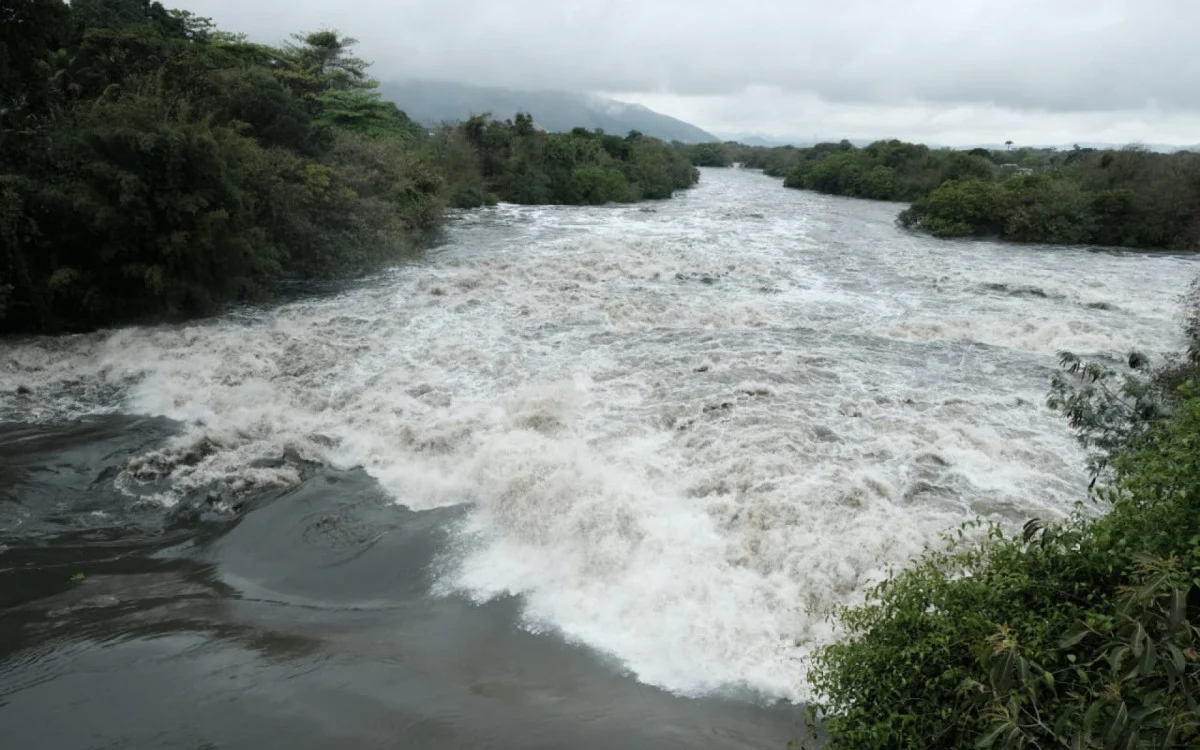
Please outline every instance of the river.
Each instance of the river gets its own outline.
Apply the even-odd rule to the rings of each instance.
[[[442,246],[383,273],[327,292],[183,326],[132,327],[79,336],[0,341],[0,727],[13,747],[644,747],[783,748],[799,731],[806,654],[836,636],[825,615],[964,521],[982,516],[1017,525],[1029,517],[1058,518],[1086,493],[1083,454],[1043,401],[1058,349],[1116,359],[1135,345],[1154,354],[1178,347],[1178,298],[1200,266],[1178,255],[935,240],[894,226],[898,206],[795,192],[749,170],[704,170],[701,185],[669,202],[598,208],[500,206],[454,216]]]

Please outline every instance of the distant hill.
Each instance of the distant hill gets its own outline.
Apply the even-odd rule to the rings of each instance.
[[[735,141],[746,145],[775,147],[790,145],[798,147],[807,147],[822,142],[839,142],[843,138],[834,136],[822,138],[813,136],[795,137],[735,132],[722,132],[718,134],[722,141]],[[1100,150],[1114,150],[1126,147],[1126,143],[1086,142],[1081,141],[1073,144],[1035,144],[1021,143],[1012,145],[1017,149],[1027,147],[1036,150],[1053,148],[1067,152],[1077,145],[1082,148],[1094,148]],[[975,148],[984,148],[991,151],[1003,151],[1009,148],[1005,143],[973,143],[964,145],[948,146],[926,140],[900,138],[904,140],[922,143],[932,149],[947,148],[966,151]],[[1153,143],[1139,143],[1139,145],[1151,151],[1166,153],[1181,151],[1200,152],[1200,144],[1184,145]],[[883,136],[879,138],[851,138],[849,142],[858,147],[864,147],[877,140],[889,140],[894,136]]]
[[[809,147],[822,142],[840,142],[845,136],[831,136],[822,138],[817,136],[794,136],[739,132],[721,132],[721,141],[733,141],[750,146],[762,146],[769,147],[792,146],[800,148]],[[878,139],[850,138],[849,142],[858,147],[864,147]]]
[[[394,102],[414,120],[430,125],[448,121],[459,121],[476,114],[489,113],[500,119],[510,118],[518,111],[531,113],[538,128],[554,132],[568,131],[575,127],[600,128],[609,133],[623,135],[632,130],[666,141],[676,140],[688,143],[710,142],[718,140],[714,135],[688,123],[651,110],[643,106],[592,95],[551,91],[527,91],[431,81],[395,81],[381,84],[380,91],[384,98]]]
[[[769,136],[736,132],[723,132],[718,134],[722,141],[729,142],[730,141],[749,146],[775,147],[791,145],[799,147],[812,145],[813,141],[793,138]]]
[[[1137,142],[1133,144],[1125,143],[1097,142],[1087,142],[1082,141],[1072,144],[1041,145],[1015,144],[1013,148],[1029,147],[1035,149],[1055,148],[1062,151],[1070,151],[1075,145],[1084,148],[1093,148],[1099,150],[1119,150],[1131,145],[1136,145],[1153,152],[1170,153],[1181,151],[1195,151],[1200,150],[1200,145],[1185,145]],[[991,150],[1005,150],[1008,146],[999,144],[981,144],[977,146]],[[963,146],[956,148],[968,149],[974,146]]]

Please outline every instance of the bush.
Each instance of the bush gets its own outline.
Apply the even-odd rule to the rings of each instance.
[[[1074,244],[1087,242],[1095,236],[1091,211],[1092,201],[1076,181],[1055,175],[1041,174],[1023,177],[1014,177],[1004,183],[1004,188],[1008,194],[1008,209],[1003,226],[1003,236],[1007,239],[1025,242],[1041,242]]]
[[[948,150],[932,151],[926,146],[893,140],[875,142],[860,150],[848,142],[818,144],[808,149],[795,149],[789,156],[791,163],[786,176],[785,187],[810,189],[831,194],[887,200],[919,200],[925,198],[939,185],[948,180],[992,179],[994,167],[989,160],[965,153]]]
[[[730,167],[735,159],[729,147],[722,143],[717,143],[702,143],[688,148],[688,155],[692,164],[699,167]]]
[[[881,200],[889,200],[895,195],[895,170],[890,167],[880,165],[873,168],[867,176],[863,193],[863,197]]]
[[[1068,370],[1082,381],[1074,403],[1058,399],[1085,434],[1118,436],[1104,444],[1112,478],[1094,496],[1108,513],[1098,517],[1082,508],[1069,520],[1052,526],[1031,520],[1019,536],[1008,535],[996,526],[966,525],[943,550],[931,551],[872,590],[866,604],[838,612],[847,637],[817,653],[808,677],[822,697],[812,711],[822,717],[833,748],[1030,748],[1191,747],[1200,741],[1200,455],[1200,388],[1186,384],[1152,412],[1140,411],[1136,401],[1124,415],[1139,426],[1120,429],[1120,417],[1094,406],[1108,392],[1094,388],[1096,371],[1067,357]],[[1147,376],[1135,382],[1154,383],[1157,376],[1140,367]],[[1147,385],[1140,403],[1154,401]]]
[[[794,168],[800,157],[798,150],[791,147],[781,147],[783,148],[772,149],[763,157],[762,166],[765,175],[776,177],[785,177]]]
[[[635,195],[621,172],[596,166],[589,166],[574,170],[571,175],[570,196],[572,203],[598,205],[610,202],[631,202],[635,200]]]
[[[998,234],[1002,232],[1010,212],[1009,199],[999,184],[981,180],[951,181],[941,184],[926,200],[914,204],[912,208],[901,215],[900,220],[902,224],[919,227],[939,237],[967,236],[973,234]]]

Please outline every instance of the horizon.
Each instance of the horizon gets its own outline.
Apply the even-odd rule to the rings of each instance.
[[[1001,150],[1006,147],[1004,141],[977,141],[955,144],[940,143],[936,141],[906,139],[886,133],[866,134],[813,133],[809,134],[743,131],[730,131],[707,128],[703,124],[686,120],[671,112],[659,110],[621,95],[607,92],[575,91],[547,88],[536,89],[507,86],[488,87],[469,82],[428,79],[398,78],[381,81],[384,85],[418,83],[424,85],[466,87],[510,93],[553,94],[570,96],[595,97],[627,106],[637,106],[678,120],[706,131],[718,142],[736,142],[751,146],[744,139],[762,140],[764,145],[805,147],[820,143],[847,140],[859,146],[882,140],[898,139],[921,143],[932,148],[969,149],[981,147]],[[1083,148],[1114,149],[1137,146],[1156,151],[1179,151],[1200,149],[1200,141],[1170,143],[1133,140],[1119,142],[1075,139],[1070,141],[1052,142],[1013,143],[1013,148],[1048,149],[1069,149],[1075,146]],[[514,113],[490,113],[500,119],[510,118]],[[396,103],[403,110],[403,101]]]

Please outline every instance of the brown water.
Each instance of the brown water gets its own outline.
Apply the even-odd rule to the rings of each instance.
[[[898,207],[790,191],[753,172],[706,170],[701,187],[667,204],[582,209],[501,207],[459,216],[444,248],[340,292],[181,327],[130,328],[86,336],[0,343],[0,574],[0,727],[16,747],[782,747],[797,734],[806,654],[836,636],[824,615],[963,520],[982,515],[1013,522],[1060,514],[1083,494],[1082,458],[1062,423],[1041,405],[1057,349],[1115,358],[1135,344],[1155,352],[1176,346],[1175,300],[1197,268],[1190,257],[943,241],[902,232],[891,222]]]

